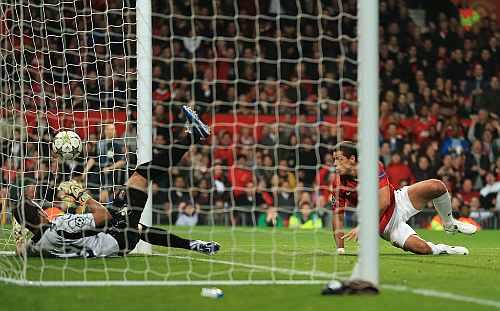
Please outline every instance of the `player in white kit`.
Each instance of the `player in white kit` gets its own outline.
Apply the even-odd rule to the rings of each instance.
[[[67,181],[60,184],[58,189],[73,197],[78,203],[86,205],[87,213],[81,214],[67,214],[50,221],[44,211],[32,200],[26,199],[24,206],[14,209],[13,214],[18,223],[22,224],[33,233],[33,237],[25,243],[17,245],[17,251],[18,255],[57,257],[61,258],[76,257],[95,257],[122,256],[127,254],[134,249],[138,241],[142,240],[160,246],[189,249],[211,255],[216,253],[220,249],[220,245],[214,241],[191,240],[185,239],[170,233],[163,229],[144,226],[139,223],[147,198],[148,180],[155,180],[166,172],[168,168],[178,163],[193,142],[197,142],[210,136],[210,130],[189,107],[184,105],[183,109],[191,126],[186,137],[179,141],[174,142],[171,155],[166,152],[154,155],[152,161],[138,166],[129,179],[124,188],[116,193],[112,208],[108,209],[91,197],[84,188],[74,181]]]

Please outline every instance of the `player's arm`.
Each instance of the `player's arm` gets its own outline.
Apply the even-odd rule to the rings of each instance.
[[[333,190],[330,196],[329,205],[332,210],[332,224],[333,236],[336,246],[338,254],[344,254],[344,241],[342,238],[344,235],[344,217],[346,202],[340,195],[339,193],[335,193]]]
[[[92,213],[95,222],[95,226],[97,227],[101,227],[105,225],[108,221],[112,219],[112,216],[108,211],[102,204],[92,198],[86,202],[86,206],[89,212]]]
[[[67,194],[71,196],[78,202],[81,204],[85,204],[87,209],[92,216],[94,221],[95,227],[100,227],[105,225],[108,221],[112,219],[111,215],[108,211],[102,204],[95,200],[88,194],[84,188],[80,186],[77,182],[71,180],[64,182],[60,183],[58,190],[62,191]]]
[[[112,144],[116,154],[117,153],[118,154],[115,158],[112,164],[105,168],[104,169],[105,173],[107,171],[112,171],[116,170],[121,169],[126,166],[126,161],[123,154],[124,154],[124,148],[122,145],[117,143],[118,144]]]
[[[379,215],[382,215],[389,206],[390,206],[391,202],[391,189],[389,185],[385,185],[385,186],[379,189],[378,197],[379,205]]]
[[[345,250],[344,245],[344,241],[342,237],[344,236],[344,212],[342,211],[335,210],[333,213],[332,222],[333,234],[337,249],[337,253],[340,254],[344,254]]]

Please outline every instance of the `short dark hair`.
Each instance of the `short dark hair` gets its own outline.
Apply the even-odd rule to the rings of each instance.
[[[352,156],[354,156],[357,161],[358,157],[357,147],[355,143],[351,141],[343,141],[339,143],[336,149],[337,150],[342,152],[345,157],[349,158]]]
[[[24,206],[19,206],[12,210],[13,215],[16,220],[20,225],[24,225],[28,230],[34,233],[35,229],[40,225],[40,220],[39,207],[35,205],[28,202],[25,202]]]

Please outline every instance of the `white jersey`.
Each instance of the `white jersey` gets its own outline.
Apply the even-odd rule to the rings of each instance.
[[[93,215],[89,213],[87,214],[66,214],[57,218],[45,228],[39,239],[35,236],[30,243],[29,248],[29,253],[41,254],[63,258],[76,257],[103,257],[117,255],[119,251],[119,245],[115,238],[109,234],[95,231],[95,223]]]

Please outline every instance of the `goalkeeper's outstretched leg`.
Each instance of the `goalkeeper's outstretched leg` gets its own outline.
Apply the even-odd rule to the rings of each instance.
[[[187,131],[187,135],[182,139],[175,141],[171,144],[171,152],[165,151],[155,154],[152,161],[139,165],[128,180],[125,190],[118,192],[114,200],[112,212],[113,216],[112,225],[113,234],[120,244],[121,253],[125,254],[134,249],[139,239],[143,240],[154,245],[170,247],[190,249],[208,254],[214,254],[220,249],[220,245],[215,242],[207,242],[199,240],[189,240],[181,238],[160,228],[149,227],[139,223],[141,216],[147,200],[147,189],[150,181],[155,181],[167,172],[169,168],[178,164],[193,143],[197,143],[205,139],[210,135],[210,128],[202,122],[194,111],[187,106],[183,106],[183,110],[190,124]]]

